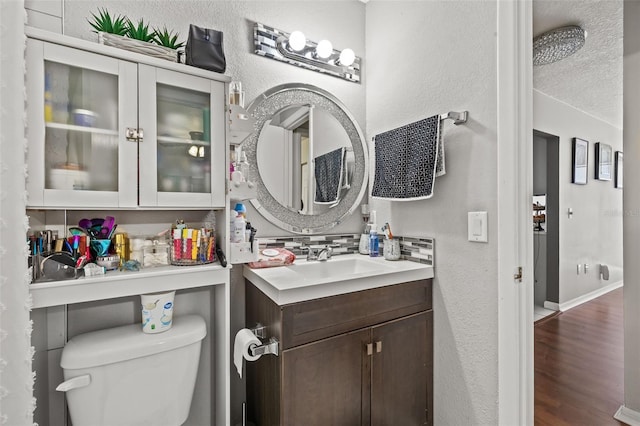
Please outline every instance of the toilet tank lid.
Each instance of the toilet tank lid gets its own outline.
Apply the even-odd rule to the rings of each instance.
[[[187,316],[174,317],[172,326],[169,330],[155,334],[143,333],[141,324],[133,324],[91,332],[75,336],[64,347],[61,359],[61,368],[66,369],[79,369],[105,365],[155,354],[186,346],[202,340],[206,335],[206,327],[204,319],[196,315],[185,315]]]

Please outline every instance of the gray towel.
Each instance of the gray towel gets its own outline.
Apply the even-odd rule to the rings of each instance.
[[[435,177],[445,174],[444,159],[439,114],[374,136],[375,148],[375,162],[374,181],[372,189],[372,197],[394,200],[417,200],[430,198],[433,194]]]
[[[343,177],[343,164],[345,156],[345,148],[339,148],[314,158],[314,164],[316,186],[315,203],[320,204],[331,204],[338,201]]]

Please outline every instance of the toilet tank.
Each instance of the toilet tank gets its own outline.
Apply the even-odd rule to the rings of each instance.
[[[189,315],[174,318],[173,328],[158,334],[143,333],[140,323],[92,332],[73,337],[64,347],[61,360],[65,381],[57,389],[65,392],[73,426],[182,425],[188,417],[199,363],[201,343],[206,334],[206,324],[200,316]]]

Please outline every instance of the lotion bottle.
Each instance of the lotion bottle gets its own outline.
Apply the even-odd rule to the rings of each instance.
[[[237,243],[241,243],[245,242],[245,237],[246,221],[242,215],[238,214],[235,219],[234,223],[234,227],[232,237],[232,242]]]

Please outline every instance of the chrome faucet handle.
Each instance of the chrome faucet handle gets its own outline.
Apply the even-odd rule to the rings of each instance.
[[[303,250],[307,250],[307,255],[306,259],[307,261],[312,260],[317,260],[318,258],[318,254],[312,247],[306,246],[302,246],[301,249]]]
[[[333,253],[333,246],[327,245],[326,247],[327,253],[327,257],[328,259],[332,257]]]

